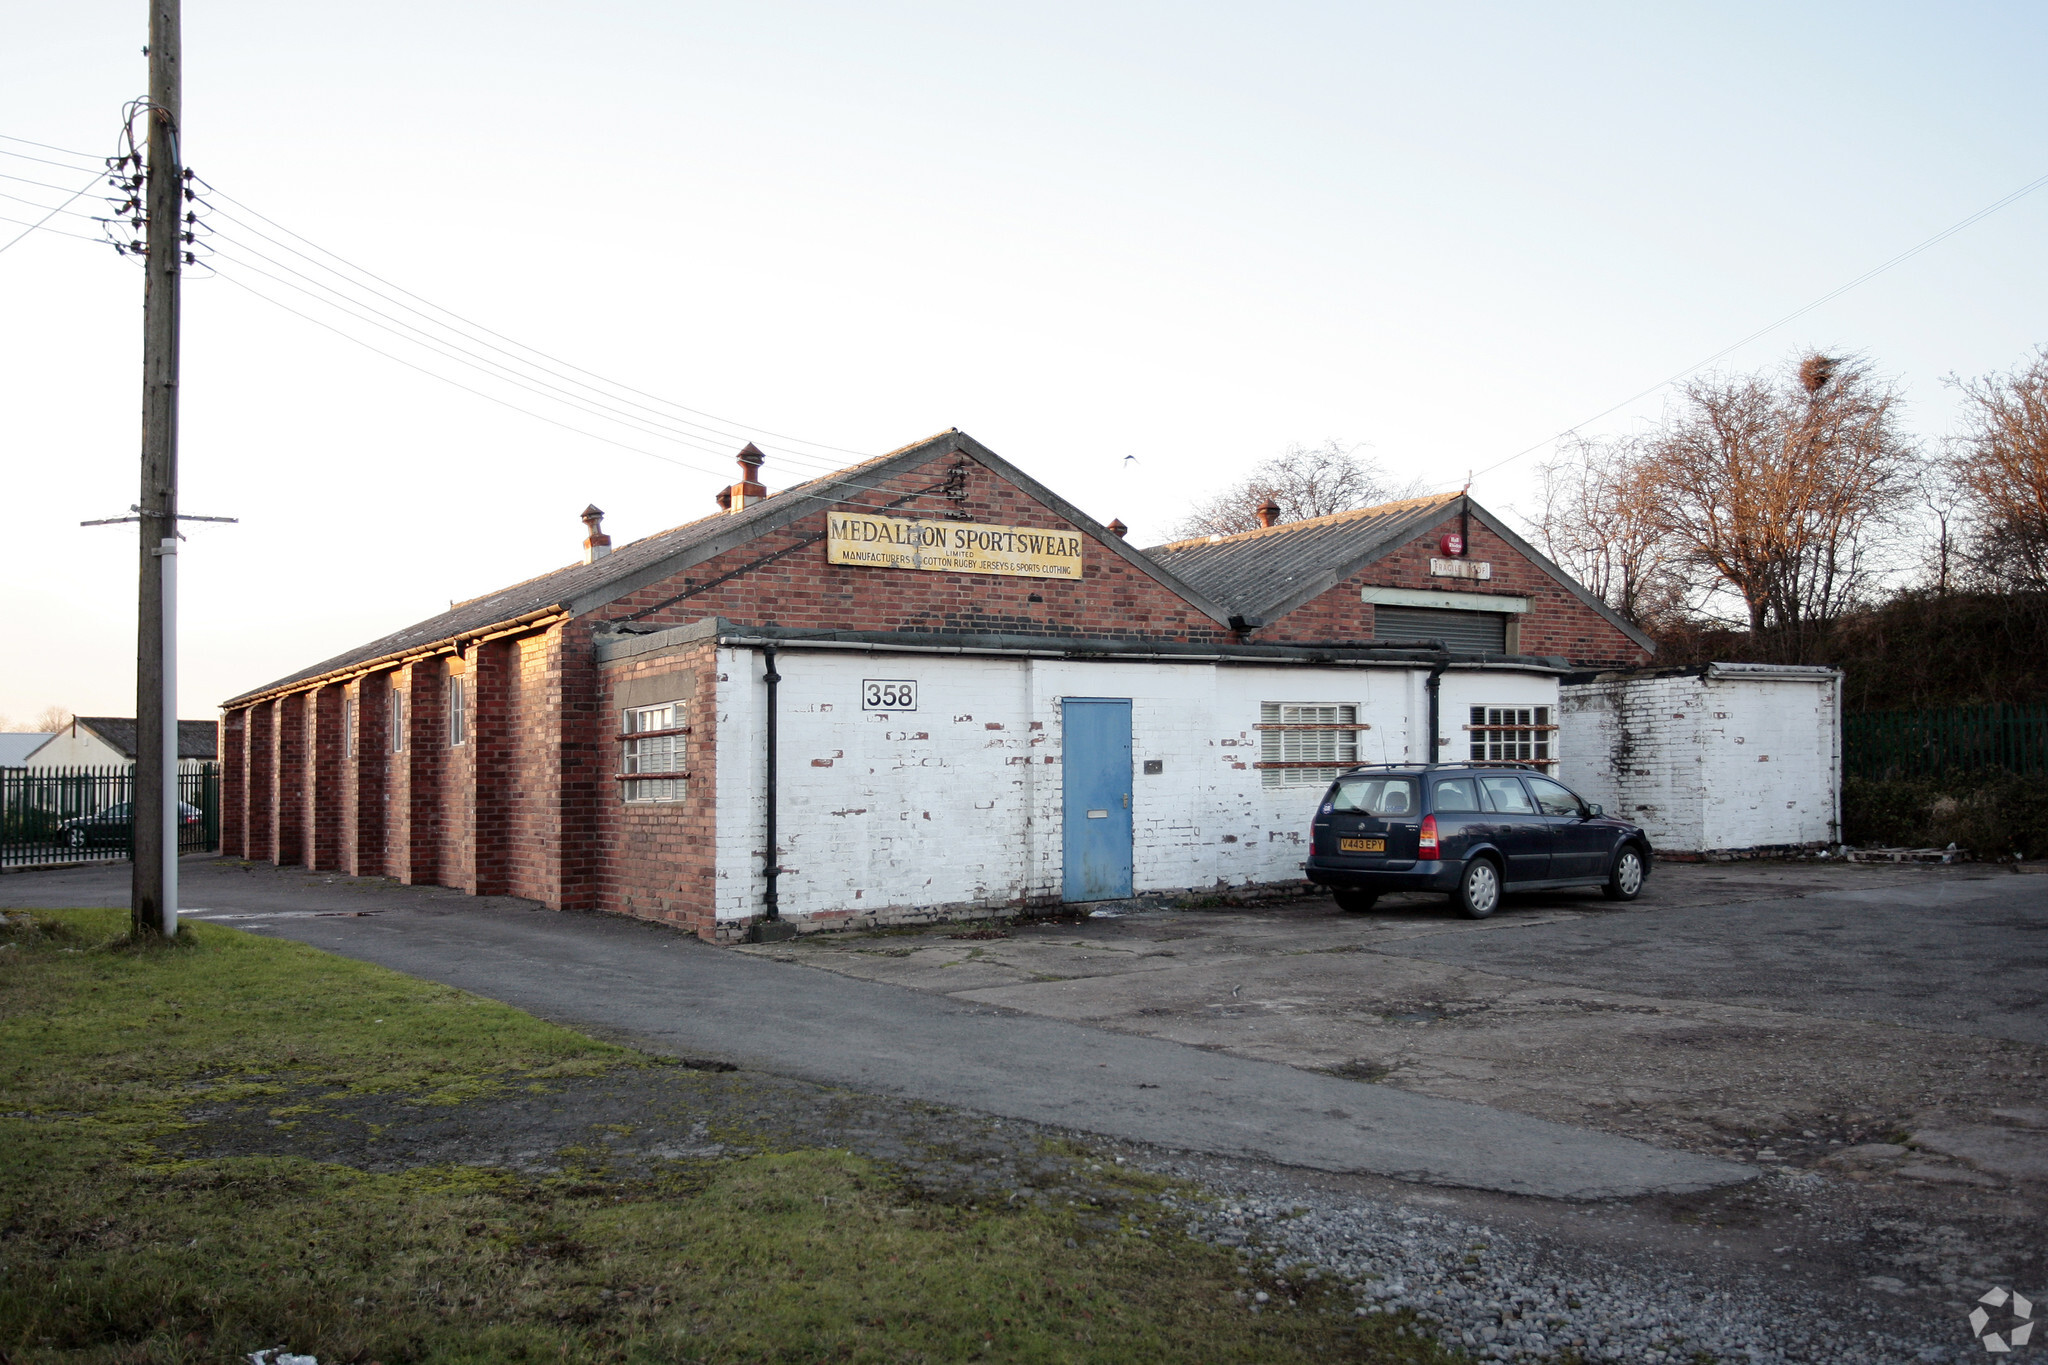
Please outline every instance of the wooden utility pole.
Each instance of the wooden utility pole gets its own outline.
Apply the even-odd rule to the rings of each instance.
[[[143,412],[139,514],[140,555],[133,844],[132,925],[136,936],[176,933],[178,758],[175,677],[175,621],[168,620],[166,582],[174,589],[177,536],[177,427],[179,310],[184,204],[181,137],[180,0],[150,0],[150,20],[146,211],[148,226],[145,275]]]

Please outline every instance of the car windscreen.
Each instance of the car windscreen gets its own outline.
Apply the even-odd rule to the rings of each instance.
[[[1401,777],[1351,778],[1340,782],[1332,799],[1332,811],[1339,813],[1362,814],[1378,816],[1408,816],[1417,812],[1416,786],[1413,778]]]

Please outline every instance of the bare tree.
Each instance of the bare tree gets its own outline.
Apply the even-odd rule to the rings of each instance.
[[[1412,495],[1413,485],[1395,486],[1377,466],[1359,457],[1357,448],[1332,439],[1314,447],[1291,444],[1284,453],[1257,466],[1244,479],[1190,511],[1172,530],[1177,540],[1260,529],[1256,509],[1269,500],[1279,505],[1281,522],[1297,521],[1353,510]]]
[[[53,705],[46,708],[33,723],[33,732],[54,733],[69,726],[73,718],[72,713],[60,706]]]
[[[2012,372],[1953,382],[1967,400],[1966,430],[1949,447],[1945,470],[1960,496],[1968,526],[1967,558],[1976,578],[1992,588],[2048,590],[2048,347]]]
[[[1918,452],[1898,426],[1899,391],[1876,378],[1862,359],[1809,355],[1787,380],[1767,374],[1690,382],[1684,390],[1681,409],[1654,441],[1648,480],[1678,559],[1741,597],[1751,633],[1776,632],[1798,656],[1814,633],[1865,597],[1889,564],[1905,508],[1917,493]]]
[[[1662,514],[1650,470],[1651,443],[1637,436],[1602,440],[1574,439],[1541,467],[1543,502],[1534,523],[1548,555],[1632,624],[1645,625],[1670,617],[1683,603],[1685,585],[1673,562],[1672,537]]]

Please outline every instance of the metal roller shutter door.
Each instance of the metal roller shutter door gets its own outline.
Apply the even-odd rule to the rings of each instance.
[[[1380,605],[1375,608],[1375,638],[1389,640],[1442,639],[1452,652],[1505,654],[1506,650],[1506,613],[1433,609]]]

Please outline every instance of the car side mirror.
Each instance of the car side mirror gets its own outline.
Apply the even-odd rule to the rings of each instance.
[[[1604,815],[1604,807],[1598,803],[1585,803],[1584,807],[1583,818],[1597,818]]]

